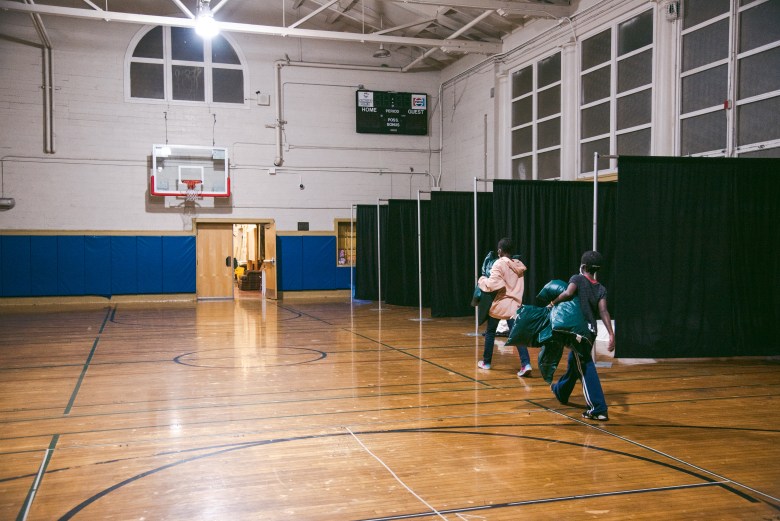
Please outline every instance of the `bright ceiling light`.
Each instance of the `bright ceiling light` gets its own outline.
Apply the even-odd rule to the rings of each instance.
[[[200,0],[199,2],[195,24],[195,31],[200,37],[208,39],[212,38],[218,34],[219,30],[210,8],[210,0]]]

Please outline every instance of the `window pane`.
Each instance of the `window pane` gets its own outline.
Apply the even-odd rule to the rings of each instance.
[[[609,155],[609,138],[581,144],[580,173],[593,172],[593,163],[594,153],[598,152],[601,156],[605,155]],[[600,157],[598,164],[599,169],[605,169],[610,166],[609,159]]]
[[[740,16],[740,37],[739,52],[744,52],[780,40],[780,1],[775,0],[771,0],[752,8],[748,9],[742,12]]]
[[[537,110],[539,118],[550,116],[554,114],[560,113],[561,109],[560,94],[560,86],[556,86],[545,90],[538,93],[537,100]]]
[[[722,104],[727,98],[727,80],[728,68],[726,64],[710,69],[682,78],[682,114]]]
[[[133,53],[133,57],[152,58],[163,59],[163,50],[162,27],[158,26],[149,31],[138,43]]]
[[[512,102],[512,127],[528,123],[532,120],[532,97],[528,95],[528,97]]]
[[[623,23],[618,26],[618,57],[653,43],[653,10],[649,10]]]
[[[172,91],[173,99],[178,100],[201,101],[205,101],[204,88],[204,71],[203,67],[177,66],[172,66]]]
[[[586,70],[598,65],[606,62],[611,59],[611,28],[583,41],[582,46],[582,51],[581,70]]]
[[[652,89],[647,89],[624,97],[618,98],[616,106],[617,116],[617,130],[620,130],[649,123],[651,122],[652,106]]]
[[[681,156],[711,151],[722,150],[726,148],[726,111],[721,110],[695,117],[685,119],[681,121]]]
[[[682,71],[687,71],[713,62],[728,57],[729,31],[729,19],[724,20],[687,34],[683,36],[682,67]]]
[[[776,90],[780,90],[780,47],[775,48],[739,60],[739,91],[738,98],[742,99]]]
[[[215,68],[212,70],[213,84],[213,102],[237,103],[244,104],[244,96],[243,71],[235,69],[225,69]]]
[[[514,98],[531,92],[533,87],[532,76],[532,69],[530,66],[513,73],[512,76],[512,97]]]
[[[780,104],[780,96],[739,106],[737,107],[738,127],[738,145],[740,146],[772,140],[776,139],[780,139]]]
[[[610,103],[606,102],[581,111],[581,138],[585,139],[591,137],[609,133],[610,129]]]
[[[591,72],[582,76],[582,83],[581,104],[585,104],[610,97],[611,66],[607,66]]]
[[[532,150],[532,129],[530,126],[512,131],[512,155],[517,155],[529,152]]]
[[[641,130],[617,136],[617,153],[620,155],[649,156],[651,148],[651,133],[650,129]]]
[[[521,180],[532,180],[532,156],[527,157],[512,159],[512,179]]]
[[[194,29],[189,28],[171,27],[171,45],[172,59],[176,60],[204,62],[203,44],[203,40],[195,33]]]
[[[228,41],[222,36],[219,35],[212,38],[211,44],[212,46],[212,62],[215,63],[232,64],[239,65],[240,61],[235,51]]]
[[[560,178],[560,149],[539,154],[538,157],[537,163],[538,165],[538,179],[549,179]]]
[[[561,80],[561,55],[560,52],[538,62],[538,87],[540,88],[551,84]]]
[[[729,0],[684,0],[682,12],[683,22],[683,28],[686,29],[722,14],[728,12],[730,8],[730,4]]]
[[[652,84],[652,49],[648,50],[618,62],[618,85],[617,92],[620,93],[639,87]]]
[[[131,97],[139,98],[164,99],[164,64],[130,63],[130,69]]]
[[[537,148],[540,149],[548,148],[553,146],[560,145],[560,118],[555,118],[538,124],[537,129]]]

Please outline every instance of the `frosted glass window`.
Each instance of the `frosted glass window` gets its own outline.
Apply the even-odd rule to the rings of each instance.
[[[729,40],[729,20],[725,19],[687,34],[683,35],[682,56],[683,71],[687,71],[728,57]]]
[[[521,180],[531,180],[533,168],[532,161],[532,156],[528,156],[521,158],[516,158],[512,160],[512,179]]]
[[[694,117],[683,119],[681,123],[681,155],[688,155],[726,149],[726,143],[727,130],[726,119],[726,111],[721,110]]]
[[[601,156],[605,155],[609,155],[610,141],[608,138],[603,139],[581,144],[580,169],[581,172],[593,172],[593,161],[594,153],[598,152]],[[609,159],[599,157],[598,167],[600,171],[609,167]]]
[[[610,129],[610,103],[607,102],[582,110],[581,115],[581,138],[585,139],[587,138],[609,133]]]
[[[744,52],[780,40],[780,1],[776,0],[771,0],[767,2],[746,10],[741,13],[740,18],[740,39],[739,52]]]
[[[130,69],[131,83],[131,89],[130,96],[139,98],[164,99],[165,95],[164,90],[164,66],[161,64],[139,63],[131,63]]]
[[[620,93],[652,83],[652,69],[653,61],[652,48],[622,60],[618,62],[618,87],[617,92]]]
[[[702,71],[682,78],[682,113],[687,113],[710,107],[717,105],[722,105],[728,96],[728,67],[725,63],[724,65]]]
[[[538,117],[542,118],[560,113],[561,109],[561,95],[560,86],[556,86],[539,92],[537,97],[538,101]]]
[[[611,67],[607,66],[588,73],[582,76],[582,81],[581,104],[586,104],[603,99],[608,98],[611,92]]]
[[[162,27],[156,27],[151,30],[139,41],[134,50],[133,57],[144,58],[154,58],[163,59],[163,34]]]
[[[532,114],[533,106],[532,104],[533,100],[531,96],[512,102],[512,127],[528,123],[532,121],[533,113]]]
[[[203,67],[186,66],[172,66],[172,94],[174,100],[201,101],[205,101],[204,86],[204,71]]]
[[[532,127],[526,127],[512,131],[512,153],[513,155],[526,153],[532,151]]]
[[[561,53],[557,53],[540,61],[538,65],[538,83],[537,87],[541,88],[561,80]]]
[[[729,0],[685,0],[682,4],[682,12],[683,28],[686,29],[692,27],[722,14],[729,12],[730,6]]]
[[[743,145],[773,140],[780,139],[780,96],[775,97],[737,106],[738,132],[738,145]]]
[[[512,74],[512,97],[515,98],[531,92],[533,88],[533,73],[531,67],[527,67]]]
[[[553,118],[553,119],[538,123],[537,128],[537,149],[543,149],[555,146],[560,144],[560,118]]]
[[[649,10],[623,23],[618,26],[618,57],[649,45],[653,44],[653,11]]]
[[[560,157],[560,149],[556,149],[548,152],[540,153],[538,156],[538,178],[543,180],[559,178],[561,176]]]
[[[780,46],[775,48],[746,57],[739,60],[739,84],[738,97],[741,99],[778,90],[780,90]]]
[[[622,134],[617,137],[617,153],[620,155],[645,156],[649,156],[651,151],[651,133],[650,128]]]
[[[629,95],[618,98],[617,103],[617,130],[625,129],[650,123],[652,112],[652,91],[648,89]]]
[[[582,42],[582,51],[581,70],[586,70],[611,60],[611,28],[587,39]]]
[[[216,103],[246,105],[245,69],[235,48],[231,45],[226,36],[218,35],[212,39],[202,39],[190,28],[158,26],[150,29],[138,39],[129,57],[129,76],[126,81],[126,91],[132,99],[140,99]]]

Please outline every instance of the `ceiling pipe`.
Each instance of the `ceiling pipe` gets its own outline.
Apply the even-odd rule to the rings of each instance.
[[[55,153],[54,114],[53,79],[52,50],[52,45],[48,34],[40,16],[38,13],[31,12],[30,14],[36,31],[41,42],[42,54],[42,81],[44,116],[44,153],[51,154]],[[35,6],[34,0],[24,0],[25,4]]]

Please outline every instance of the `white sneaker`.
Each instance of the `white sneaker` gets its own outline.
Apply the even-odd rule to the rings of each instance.
[[[532,370],[532,368],[530,364],[526,364],[517,374],[518,377],[523,377],[530,374]]]
[[[491,368],[491,365],[484,362],[485,361],[479,360],[477,366],[479,367],[477,368],[488,370]]]

